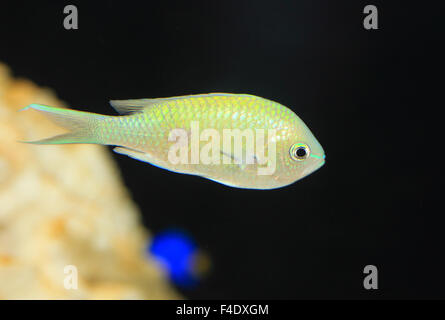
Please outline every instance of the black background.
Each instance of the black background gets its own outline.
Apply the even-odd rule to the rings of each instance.
[[[310,176],[286,188],[268,191],[234,189],[197,177],[173,173],[115,154],[125,182],[142,211],[145,225],[155,233],[171,226],[188,230],[212,259],[212,272],[197,289],[182,291],[190,298],[445,298],[442,228],[444,224],[443,211],[427,207],[433,178],[426,174],[432,155],[425,150],[425,110],[428,106],[421,91],[427,87],[425,75],[434,71],[425,67],[429,54],[426,43],[435,39],[429,28],[438,21],[433,8],[399,1],[304,1],[96,1],[82,2],[68,1],[2,2],[0,9],[0,60],[10,65],[15,75],[28,78],[40,85],[55,89],[59,97],[76,109],[108,114],[115,114],[107,102],[111,99],[162,97],[211,92],[250,93],[277,101],[293,109],[306,123],[323,146],[327,156],[326,166]],[[66,31],[63,27],[63,7],[75,3],[79,11],[79,30]],[[370,263],[379,268],[379,290],[363,290],[363,267]],[[365,4],[375,4],[379,10],[379,30],[364,30],[363,23]]]

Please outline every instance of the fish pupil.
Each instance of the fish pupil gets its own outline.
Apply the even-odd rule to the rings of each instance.
[[[296,156],[299,158],[303,158],[305,157],[307,153],[305,149],[306,148],[298,148],[296,151]]]

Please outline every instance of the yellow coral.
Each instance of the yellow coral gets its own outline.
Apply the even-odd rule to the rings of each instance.
[[[5,65],[0,64],[0,136],[2,140],[0,147],[0,299],[167,299],[180,297],[170,286],[155,263],[144,255],[144,248],[149,235],[141,224],[138,209],[123,186],[118,170],[106,148],[94,145],[69,145],[62,148],[53,146],[40,147],[18,143],[17,140],[38,138],[35,134],[45,136],[56,133],[61,130],[36,112],[16,113],[17,110],[32,103],[48,104],[54,106],[64,106],[49,89],[41,89],[29,81],[12,79]],[[74,265],[78,272],[78,289],[65,289],[64,282],[67,276],[64,272],[66,266]]]

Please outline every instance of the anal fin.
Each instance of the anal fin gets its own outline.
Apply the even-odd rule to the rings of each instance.
[[[155,158],[148,153],[134,149],[129,148],[125,147],[114,147],[113,151],[120,154],[126,155],[134,159],[144,162],[150,163],[150,164],[160,168],[168,170],[173,171],[172,169],[168,168],[164,162]]]
[[[120,154],[126,155],[130,157],[140,161],[152,163],[153,161],[152,157],[148,154],[144,152],[129,148],[125,147],[114,147],[113,151]]]

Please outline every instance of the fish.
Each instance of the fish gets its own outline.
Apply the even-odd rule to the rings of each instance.
[[[66,133],[36,141],[22,141],[27,143],[47,145],[58,144],[94,144],[115,146],[114,152],[178,173],[196,175],[235,188],[268,190],[287,186],[309,175],[325,164],[325,153],[321,145],[303,121],[289,108],[277,102],[249,94],[217,93],[210,93],[163,98],[119,100],[111,100],[110,104],[120,114],[116,116],[99,114],[37,104],[32,104],[21,110],[32,109],[42,113],[58,125],[67,130]]]

